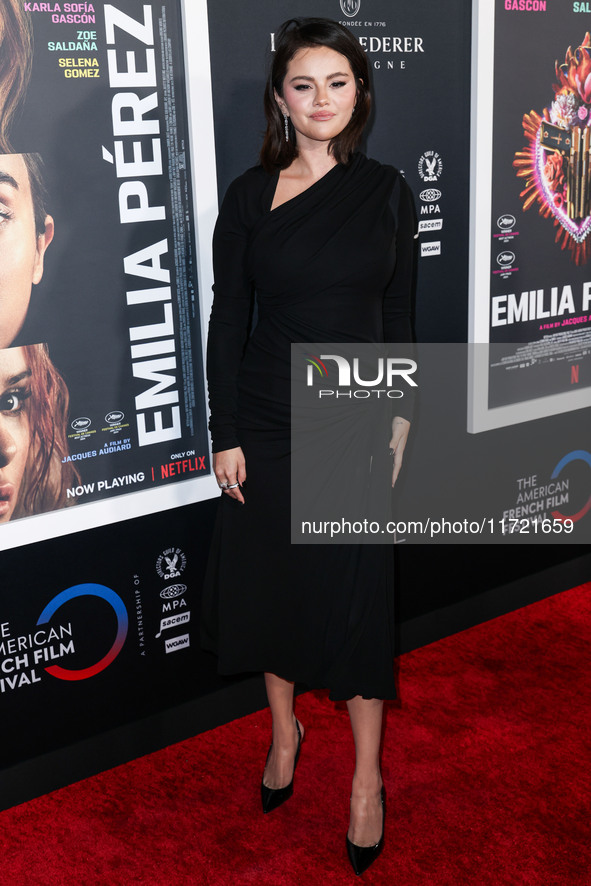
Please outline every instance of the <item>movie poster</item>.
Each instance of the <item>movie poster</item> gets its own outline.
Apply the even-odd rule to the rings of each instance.
[[[53,3],[8,0],[0,5],[0,79],[0,346],[0,524],[23,520],[23,525],[68,512],[59,533],[120,518],[117,503],[90,516],[86,508],[144,490],[161,490],[165,496],[142,499],[141,514],[191,500],[173,493],[182,481],[209,475],[190,150],[180,0]]]
[[[471,341],[491,343],[487,365],[475,366],[472,429],[476,431],[577,409],[591,404],[591,100],[589,74],[591,70],[591,20],[586,3],[559,4],[556,0],[498,0],[475,7],[475,46],[477,50],[474,73],[473,130],[474,243],[472,254],[472,308]]]

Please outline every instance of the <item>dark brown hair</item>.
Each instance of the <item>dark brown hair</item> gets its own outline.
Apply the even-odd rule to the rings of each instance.
[[[19,497],[12,519],[62,508],[67,504],[67,488],[80,482],[79,474],[70,462],[62,462],[69,454],[67,439],[67,423],[69,403],[69,394],[65,381],[49,357],[48,347],[42,343],[23,347],[25,359],[30,373],[31,394],[27,404],[30,428],[29,452],[20,488]]]
[[[24,153],[21,155],[27,169],[32,199],[34,214],[36,232],[37,236],[44,234],[46,229],[47,207],[48,195],[44,180],[44,165],[41,155],[37,153]]]
[[[25,14],[23,0],[0,0],[0,153],[13,153],[8,138],[10,126],[25,94],[30,77],[32,62],[32,37],[30,17]]]
[[[260,156],[263,167],[269,172],[287,168],[297,156],[298,152],[292,122],[288,121],[290,139],[286,142],[283,115],[274,97],[274,91],[283,98],[283,85],[289,63],[299,50],[314,47],[327,47],[344,56],[349,62],[357,87],[357,99],[355,112],[347,126],[329,142],[329,150],[338,163],[347,163],[360,140],[370,112],[371,100],[369,89],[369,71],[365,52],[357,41],[346,28],[334,21],[322,18],[293,18],[283,23],[275,35],[275,50],[264,94],[264,108],[267,121],[267,127]]]

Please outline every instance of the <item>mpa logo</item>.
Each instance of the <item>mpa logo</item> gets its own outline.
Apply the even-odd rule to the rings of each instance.
[[[433,182],[437,181],[442,172],[442,160],[439,154],[434,151],[426,151],[421,157],[418,164],[418,172],[423,181],[429,182]]]
[[[498,255],[496,260],[498,265],[502,268],[510,268],[513,264],[515,260],[515,254],[510,251],[504,251]]]
[[[500,217],[497,221],[497,226],[502,232],[506,232],[511,230],[516,224],[516,220],[514,216],[509,214],[505,214]]]
[[[167,587],[160,591],[160,598],[167,600],[174,599],[184,594],[187,590],[187,586],[183,584],[175,584]]]
[[[442,192],[435,188],[427,188],[419,194],[421,201],[426,202],[435,202],[439,200],[442,196]]]
[[[357,15],[360,9],[361,0],[340,0],[340,6],[342,13],[348,17],[353,17]]]
[[[186,565],[186,557],[182,550],[177,548],[170,548],[162,552],[158,558],[156,564],[156,569],[158,576],[165,581],[169,581],[180,576]]]
[[[118,424],[123,420],[125,416],[123,412],[119,410],[115,410],[108,413],[105,417],[106,423],[111,424]]]
[[[71,422],[71,426],[74,431],[83,431],[88,429],[92,423],[88,417],[78,417]]]

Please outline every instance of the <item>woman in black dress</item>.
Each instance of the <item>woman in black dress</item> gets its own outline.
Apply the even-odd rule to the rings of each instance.
[[[269,812],[290,797],[304,729],[294,713],[293,682],[329,688],[331,700],[347,700],[356,751],[346,848],[356,873],[364,871],[382,849],[384,794],[379,762],[383,700],[396,697],[393,670],[393,571],[390,545],[290,545],[290,343],[295,342],[409,342],[414,213],[410,192],[399,172],[355,152],[370,111],[366,53],[344,27],[325,19],[293,19],[279,28],[265,100],[268,127],[261,155],[262,165],[249,170],[229,185],[214,234],[214,302],[209,329],[208,374],[215,473],[222,493],[204,592],[202,644],[219,655],[219,673],[263,671],[273,720],[272,739],[261,783],[263,810]],[[392,484],[397,477],[409,428],[408,416],[396,415],[382,445],[393,452]],[[249,334],[255,292],[258,314],[254,330]]]

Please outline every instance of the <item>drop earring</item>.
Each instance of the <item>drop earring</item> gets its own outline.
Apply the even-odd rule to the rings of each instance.
[[[285,138],[286,142],[289,142],[289,132],[288,119],[288,115],[284,113],[283,115],[284,117],[284,124]]]

